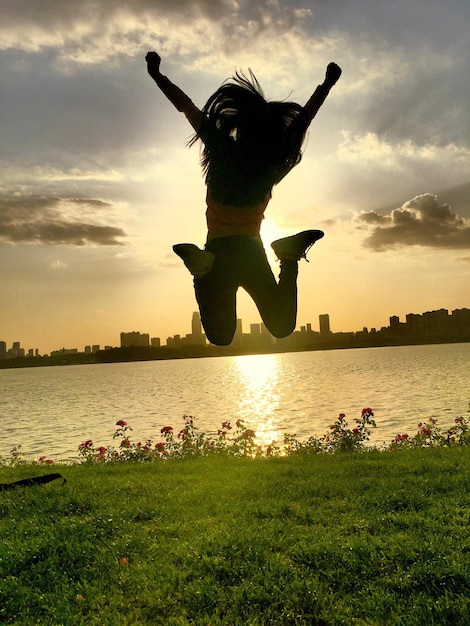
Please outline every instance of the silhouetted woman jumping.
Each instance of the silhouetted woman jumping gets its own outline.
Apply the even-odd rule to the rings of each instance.
[[[149,52],[146,57],[148,72],[171,103],[186,116],[196,132],[189,145],[200,139],[203,143],[201,163],[205,174],[208,233],[204,251],[193,244],[178,244],[172,247],[194,277],[194,287],[204,329],[209,342],[218,345],[228,345],[232,341],[236,328],[236,292],[242,286],[253,299],[267,328],[274,337],[282,338],[292,333],[296,326],[298,262],[315,242],[325,234],[319,230],[309,230],[275,241],[271,245],[280,262],[279,282],[275,280],[260,237],[260,226],[274,186],[301,160],[301,150],[307,128],[341,74],[341,69],[334,63],[328,64],[325,80],[315,91],[304,107],[292,102],[266,102],[259,84],[251,72],[249,79],[238,73],[211,96],[201,112],[185,93],[160,72],[160,56],[155,52]]]

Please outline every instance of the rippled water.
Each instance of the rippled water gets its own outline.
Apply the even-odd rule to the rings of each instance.
[[[374,409],[378,428],[373,433],[373,443],[388,441],[398,432],[415,432],[417,422],[435,416],[443,427],[450,424],[454,418],[467,412],[470,399],[470,343],[426,346],[411,346],[178,360],[0,370],[0,455],[6,455],[14,445],[20,444],[29,458],[45,454],[59,460],[74,457],[79,443],[90,437],[98,445],[111,444],[116,420],[125,419],[133,426],[133,440],[149,438],[159,440],[161,427],[169,424],[179,429],[184,413],[195,416],[198,427],[205,431],[215,431],[223,420],[244,419],[264,443],[279,438],[286,432],[295,433],[301,438],[323,434],[338,414],[343,411],[350,421],[359,416],[362,408],[367,405]]]

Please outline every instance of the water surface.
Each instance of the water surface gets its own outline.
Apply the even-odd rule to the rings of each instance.
[[[256,431],[261,441],[269,443],[286,432],[295,433],[301,438],[323,434],[338,414],[343,411],[351,423],[366,405],[374,409],[378,426],[372,435],[375,443],[388,442],[399,432],[416,432],[416,423],[433,417],[443,426],[452,423],[454,418],[467,412],[470,399],[470,343],[421,346],[411,346],[176,360],[0,370],[0,424],[2,431],[0,454],[5,456],[14,445],[20,444],[30,458],[45,454],[59,460],[74,457],[79,443],[90,437],[98,446],[111,444],[116,420],[125,418],[132,426],[134,439],[160,440],[160,429],[167,424],[180,429],[183,414],[192,414],[201,430],[215,432],[222,421],[242,419]]]

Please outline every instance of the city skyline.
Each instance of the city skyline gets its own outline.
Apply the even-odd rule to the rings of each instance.
[[[330,310],[338,328],[348,332],[385,325],[391,310],[402,318],[409,311],[465,308],[470,280],[470,136],[468,132],[469,82],[465,79],[470,60],[468,37],[470,6],[467,0],[399,0],[395,2],[294,0],[220,0],[142,1],[122,4],[97,1],[50,0],[38,10],[35,2],[4,2],[0,27],[0,134],[2,138],[0,197],[0,335],[46,352],[66,341],[70,346],[113,345],[123,328],[157,329],[163,339],[184,329],[196,303],[191,277],[171,246],[177,242],[205,243],[205,189],[197,147],[186,147],[192,131],[185,119],[168,102],[147,74],[145,54],[154,49],[162,55],[162,71],[201,107],[218,86],[236,70],[254,71],[268,99],[306,102],[322,79],[329,61],[338,62],[344,72],[310,127],[301,162],[275,189],[260,231],[275,276],[280,271],[270,247],[272,240],[310,228],[321,228],[326,236],[309,251],[309,263],[300,261],[298,284],[298,325]],[[238,317],[255,322],[260,319],[250,298],[240,289],[238,299]]]
[[[262,322],[249,323],[249,333],[244,330],[243,320],[238,318],[234,344],[242,337],[262,335],[269,338],[270,343],[288,346],[295,335],[306,333],[322,336],[360,336],[364,334],[375,334],[390,330],[398,337],[400,333],[400,327],[407,327],[407,330],[423,337],[427,334],[438,336],[441,332],[443,337],[452,327],[456,336],[460,333],[466,342],[470,333],[470,309],[465,307],[450,311],[444,308],[418,313],[407,313],[403,322],[398,314],[389,316],[389,326],[363,327],[355,331],[331,330],[331,319],[329,314],[319,314],[318,319],[318,330],[313,329],[311,321],[301,325],[289,336],[279,340],[273,337]],[[210,345],[204,334],[199,313],[195,310],[192,314],[190,325],[191,332],[183,334],[178,333],[163,340],[160,336],[153,336],[149,333],[138,331],[121,331],[119,345],[86,344],[82,351],[78,347],[56,348],[46,353],[40,353],[38,348],[21,348],[21,341],[13,341],[10,350],[6,341],[0,337],[0,359],[28,356],[54,356],[62,354],[74,354],[79,353],[92,354],[102,350],[112,350],[118,347],[150,347],[157,348],[164,347],[179,348],[185,345]]]

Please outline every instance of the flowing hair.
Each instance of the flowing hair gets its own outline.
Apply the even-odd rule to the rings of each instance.
[[[252,71],[249,78],[237,72],[233,78],[223,84],[209,99],[203,109],[199,130],[191,140],[190,145],[201,139],[204,144],[202,151],[201,162],[206,182],[216,200],[235,206],[249,206],[264,200],[270,193],[272,189],[301,159],[301,150],[308,123],[304,108],[293,102],[266,101],[261,88]]]

